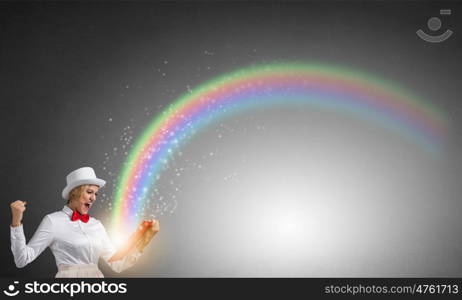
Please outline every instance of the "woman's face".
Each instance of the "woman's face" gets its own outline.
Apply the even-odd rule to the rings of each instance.
[[[84,188],[79,198],[76,198],[71,201],[70,205],[71,209],[76,210],[80,213],[83,214],[87,214],[89,211],[91,207],[96,200],[97,193],[99,189],[99,187],[95,185],[91,185]]]

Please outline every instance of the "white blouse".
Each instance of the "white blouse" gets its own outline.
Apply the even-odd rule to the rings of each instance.
[[[79,220],[75,221],[71,221],[72,210],[66,205],[62,210],[46,215],[43,219],[33,236],[27,244],[22,225],[15,227],[11,227],[11,247],[16,265],[19,269],[31,262],[42,253],[45,248],[49,246],[52,252],[55,257],[57,266],[62,265],[93,264],[97,265],[100,257],[116,272],[120,272],[134,265],[141,254],[138,250],[131,254],[127,255],[124,259],[108,263],[108,259],[114,254],[116,250],[110,240],[104,227],[101,222],[91,216],[87,223],[84,223]]]

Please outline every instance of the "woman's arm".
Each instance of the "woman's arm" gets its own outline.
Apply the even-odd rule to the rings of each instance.
[[[102,225],[101,225],[104,231],[104,248],[101,256],[111,268],[116,272],[121,272],[126,269],[134,265],[137,261],[144,249],[151,240],[154,235],[159,231],[159,225],[158,221],[153,220],[151,221],[144,221],[148,223],[148,229],[141,240],[139,240],[135,247],[127,254],[121,259],[114,260],[112,256],[116,253],[116,249],[114,247]]]
[[[52,223],[49,216],[45,216],[30,241],[26,245],[26,240],[21,222],[22,218],[22,212],[20,216],[16,215],[16,218],[13,211],[13,221],[10,227],[11,243],[11,248],[14,258],[15,263],[18,268],[22,268],[31,262],[42,253],[44,249],[50,245],[53,239],[52,228]]]
[[[115,272],[119,273],[128,268],[132,267],[137,261],[142,252],[139,251],[134,251],[125,256],[123,259],[115,261],[110,261],[110,259],[116,251],[116,249],[113,244],[108,235],[103,225],[101,223],[102,233],[101,235],[102,239],[103,247],[101,253],[101,257],[110,267]]]

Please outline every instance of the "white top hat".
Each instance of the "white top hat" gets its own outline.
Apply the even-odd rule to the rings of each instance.
[[[63,189],[62,193],[62,197],[66,200],[68,200],[70,191],[74,188],[85,184],[96,185],[101,188],[105,185],[105,181],[96,177],[94,170],[90,167],[83,167],[69,173],[66,178],[67,186]]]

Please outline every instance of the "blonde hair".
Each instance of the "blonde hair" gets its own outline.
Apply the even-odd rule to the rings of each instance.
[[[80,198],[81,195],[85,188],[86,188],[92,185],[86,184],[85,185],[81,185],[76,187],[69,192],[69,198],[67,202],[69,204],[73,199]]]

